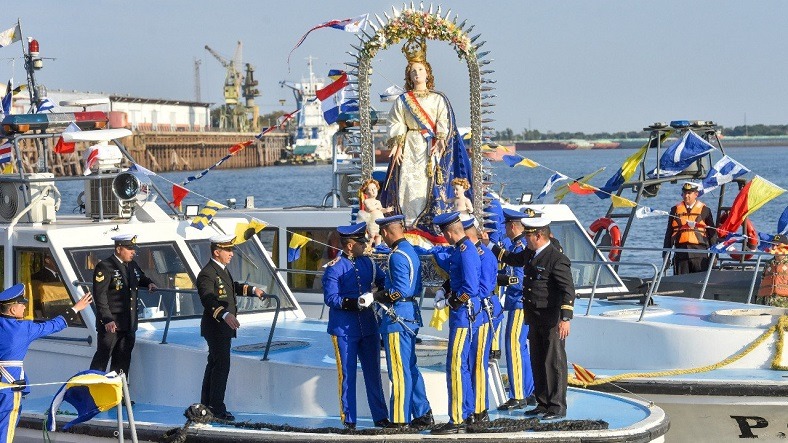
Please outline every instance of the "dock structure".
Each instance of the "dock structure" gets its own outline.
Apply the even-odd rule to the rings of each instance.
[[[261,140],[256,140],[254,133],[209,132],[137,132],[121,141],[139,165],[156,172],[200,170],[210,167],[230,152],[230,147],[254,139],[253,144],[240,151],[218,167],[221,169],[253,168],[273,165],[281,156],[288,142],[288,135],[284,133],[273,133],[264,135]],[[46,163],[50,172],[58,176],[69,176],[82,174],[84,166],[82,159],[88,143],[78,143],[73,153],[62,154],[54,153],[52,149],[47,150]],[[25,171],[29,173],[37,170],[39,150],[29,139],[21,147],[22,165]],[[58,141],[53,139],[52,146]]]

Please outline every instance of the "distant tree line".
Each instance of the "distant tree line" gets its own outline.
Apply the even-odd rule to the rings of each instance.
[[[543,133],[538,130],[530,130],[524,129],[520,132],[516,133],[509,127],[502,131],[496,131],[493,140],[500,141],[552,140],[561,140],[582,139],[589,140],[612,139],[619,140],[623,139],[644,138],[648,137],[650,133],[643,131],[616,132],[612,133],[604,132],[587,134],[583,132],[552,132],[550,131]],[[757,125],[737,126],[730,128],[722,127],[722,132],[724,136],[788,136],[788,125],[769,125],[755,124]]]

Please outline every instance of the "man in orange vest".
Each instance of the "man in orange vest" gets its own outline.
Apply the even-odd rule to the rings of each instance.
[[[703,203],[697,200],[699,192],[698,184],[691,182],[685,182],[682,187],[683,200],[671,209],[663,247],[668,248],[705,250],[717,242],[717,234],[710,209]],[[676,252],[674,258],[674,274],[684,274],[707,271],[710,262],[709,255],[705,253],[700,254],[684,252]]]

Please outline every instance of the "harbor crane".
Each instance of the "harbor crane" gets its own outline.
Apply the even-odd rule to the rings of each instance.
[[[245,66],[245,77],[240,69],[243,65],[242,56],[243,45],[239,40],[232,59],[227,59],[206,44],[205,48],[226,70],[224,85],[224,103],[220,108],[219,125],[220,129],[224,129],[240,131],[256,131],[259,127],[258,121],[259,109],[254,102],[255,97],[259,96],[258,81],[254,80],[254,67],[248,62]],[[242,96],[245,101],[244,105],[239,101]]]

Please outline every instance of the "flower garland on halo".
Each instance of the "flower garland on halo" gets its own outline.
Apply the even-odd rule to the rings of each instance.
[[[413,39],[423,37],[427,39],[446,41],[452,45],[460,58],[467,57],[473,53],[475,49],[466,33],[459,28],[456,24],[441,17],[427,12],[405,9],[396,17],[390,20],[384,27],[380,28],[370,40],[366,41],[361,51],[367,58],[373,58],[380,49],[385,49],[403,39]]]

